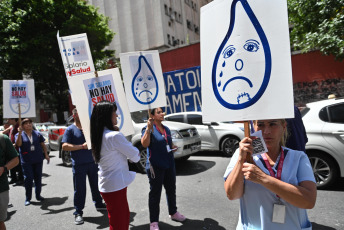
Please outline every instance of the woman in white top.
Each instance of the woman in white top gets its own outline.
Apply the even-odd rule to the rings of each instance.
[[[114,229],[119,230],[128,230],[130,214],[127,198],[127,186],[135,179],[135,173],[129,171],[127,160],[128,159],[134,162],[138,162],[140,158],[138,149],[133,147],[132,143],[127,140],[122,133],[118,132],[117,121],[117,105],[108,101],[101,101],[95,105],[91,117],[90,127],[91,135],[92,152],[95,162],[99,164],[99,178],[98,182],[99,190],[107,206],[110,228],[110,230]]]

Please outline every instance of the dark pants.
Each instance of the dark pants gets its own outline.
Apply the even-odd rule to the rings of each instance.
[[[35,183],[35,192],[36,198],[40,197],[42,184],[42,174],[43,160],[42,162],[33,164],[23,164],[22,166],[24,177],[24,182],[26,194],[26,201],[30,201],[32,197],[32,192],[33,180]]]
[[[147,170],[147,174],[149,179],[150,186],[149,201],[150,223],[155,222],[159,222],[160,202],[162,189],[162,185],[164,185],[168,207],[169,214],[172,215],[177,212],[176,201],[176,172],[174,166],[168,169],[162,169],[154,168],[155,177],[154,180],[151,176],[150,170]]]
[[[23,178],[23,170],[21,164],[18,164],[18,165],[11,169],[10,172],[11,179],[15,182],[19,180],[23,180],[24,176]],[[18,157],[19,158],[19,162],[20,162],[20,158]],[[18,176],[17,174],[18,172]]]
[[[83,209],[85,205],[86,193],[86,176],[88,176],[90,186],[92,195],[92,199],[96,206],[97,207],[101,205],[102,205],[102,199],[99,192],[98,187],[98,165],[92,162],[93,163],[88,163],[80,165],[74,165],[73,168],[73,173],[74,195],[74,204],[75,210],[74,215],[80,214],[81,216],[83,213]]]
[[[109,224],[110,226],[109,230],[128,230],[129,228],[130,214],[129,207],[127,199],[127,187],[118,191],[107,193],[101,193],[102,196],[106,203],[106,207],[108,211]]]

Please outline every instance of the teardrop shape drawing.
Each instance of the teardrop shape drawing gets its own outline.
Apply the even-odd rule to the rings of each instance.
[[[230,21],[228,30],[224,39],[219,47],[215,57],[212,69],[212,85],[215,96],[221,105],[229,109],[236,110],[244,109],[256,103],[262,96],[266,90],[270,80],[272,63],[270,46],[266,35],[264,31],[247,0],[233,0],[230,11]],[[221,80],[224,84],[218,84]]]
[[[133,78],[132,83],[132,94],[136,101],[140,103],[141,104],[149,104],[153,103],[156,99],[158,95],[159,89],[158,82],[155,74],[151,66],[145,56],[141,55],[140,55],[137,60],[138,64],[138,68]]]

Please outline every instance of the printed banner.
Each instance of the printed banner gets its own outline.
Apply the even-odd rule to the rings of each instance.
[[[94,72],[95,70],[89,45],[86,33],[68,36],[63,37],[59,37],[59,32],[57,38],[64,67],[67,78]]]
[[[122,69],[124,83],[130,112],[145,110],[158,107],[165,107],[166,105],[165,89],[159,54],[158,51],[143,51],[141,52],[121,53],[120,58]]]
[[[122,133],[126,136],[133,134],[134,130],[123,86],[118,68],[114,68],[98,72],[98,78],[93,74],[88,74],[75,78],[68,78],[69,84],[74,95],[75,103],[83,129],[88,147],[91,148],[90,133],[90,120],[93,109],[96,103],[100,101],[107,100],[111,102],[115,102],[117,106],[117,112],[118,116],[117,121],[117,125]]]
[[[196,67],[163,73],[165,82],[166,94],[167,105],[165,108],[165,112],[168,114],[179,112],[194,111],[201,111],[202,102],[201,97],[201,86],[200,67],[196,65]]]
[[[19,104],[20,106],[21,117],[36,117],[35,97],[34,84],[34,80],[3,80],[3,118],[19,118]]]
[[[289,32],[287,9],[287,0],[220,0],[212,2],[201,8],[201,50],[203,113],[203,121],[229,121],[283,118],[293,118],[293,95]]]

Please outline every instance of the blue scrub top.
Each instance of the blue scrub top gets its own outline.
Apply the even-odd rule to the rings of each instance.
[[[74,124],[72,124],[66,129],[62,139],[62,143],[67,143],[75,145],[81,145],[85,143],[86,141],[83,132]],[[71,151],[72,166],[95,162],[92,156],[92,151],[87,149],[80,149],[82,150]]]
[[[169,128],[163,125],[164,129],[166,130],[167,138],[168,142],[167,143],[164,137],[163,138],[164,133],[162,134],[159,132],[155,125],[153,125],[153,133],[151,133],[150,142],[149,146],[147,148],[147,156],[146,169],[150,169],[150,163],[153,167],[156,167],[162,169],[167,169],[171,167],[174,167],[174,155],[172,151],[168,152],[167,149],[166,145],[169,144],[171,150],[172,148],[172,143],[171,132]],[[147,126],[145,126],[142,130],[142,136],[143,136],[146,130]]]
[[[22,131],[22,145],[19,149],[21,164],[33,164],[42,162],[44,159],[44,154],[41,145],[42,141],[44,143],[45,139],[44,138],[38,131],[34,130],[32,132],[33,143],[31,144],[30,140],[26,133]],[[18,132],[15,136],[15,141],[17,141],[19,133]],[[35,146],[34,147],[34,151],[31,151],[31,145]]]

